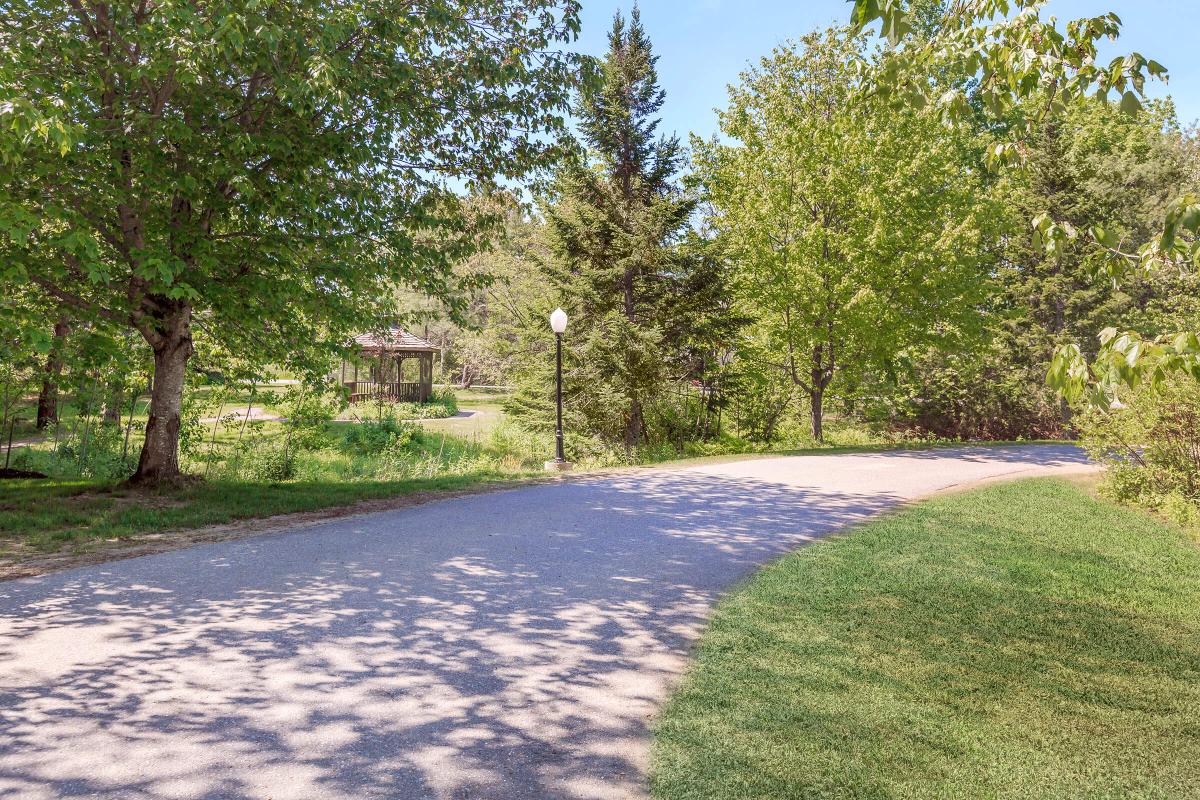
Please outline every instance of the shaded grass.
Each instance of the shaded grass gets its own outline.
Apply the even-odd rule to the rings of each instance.
[[[652,789],[663,800],[714,798],[1188,798],[1200,796],[1200,551],[1181,532],[1135,511],[1109,506],[1064,481],[1032,480],[934,499],[792,555],[767,568],[721,603],[699,647],[695,666],[656,726]]]
[[[138,534],[177,529],[186,529],[288,513],[313,511],[362,501],[422,492],[446,492],[516,478],[513,472],[482,469],[472,473],[386,481],[297,481],[266,483],[213,480],[179,490],[155,492],[128,492],[111,483],[80,481],[71,482],[7,481],[0,484],[0,537],[42,551],[50,551],[98,540],[126,538]]]
[[[291,513],[315,511],[367,501],[423,493],[451,492],[528,476],[540,462],[522,453],[477,443],[440,431],[426,431],[410,425],[417,435],[376,452],[356,452],[342,442],[353,422],[333,422],[299,436],[289,437],[281,422],[258,422],[247,425],[244,453],[235,446],[243,434],[241,424],[207,423],[183,462],[184,471],[206,479],[181,488],[134,492],[119,485],[120,470],[109,479],[73,479],[53,468],[75,465],[69,456],[62,464],[46,444],[32,450],[32,465],[58,476],[46,481],[0,481],[0,560],[25,558],[56,551],[78,552],[102,541]],[[292,464],[279,475],[276,462]]]

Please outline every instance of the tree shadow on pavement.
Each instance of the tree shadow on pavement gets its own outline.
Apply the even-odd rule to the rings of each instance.
[[[653,471],[528,488],[337,521],[313,528],[200,547],[0,585],[0,797],[219,798],[630,798],[643,794],[649,723],[677,677],[717,595],[758,565],[817,537],[895,505],[902,497],[885,493],[814,492],[772,482],[683,471]]]

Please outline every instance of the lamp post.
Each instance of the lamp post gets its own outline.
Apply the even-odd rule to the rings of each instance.
[[[572,464],[565,459],[563,441],[562,408],[562,336],[566,329],[568,320],[567,315],[561,308],[557,308],[550,316],[550,324],[556,338],[556,455],[554,460],[545,462],[545,469],[552,471],[565,471],[570,469]]]

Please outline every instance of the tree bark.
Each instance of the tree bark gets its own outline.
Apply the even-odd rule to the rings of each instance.
[[[58,423],[58,381],[61,376],[63,365],[62,355],[66,337],[70,331],[69,318],[63,315],[54,325],[52,346],[45,365],[43,379],[39,394],[36,426],[38,430],[45,430],[49,425]]]
[[[120,425],[123,406],[123,400],[125,392],[125,388],[120,382],[115,382],[109,386],[108,396],[105,401],[102,420],[103,424],[110,425]]]
[[[188,360],[193,352],[190,324],[191,308],[181,305],[152,336],[146,336],[154,351],[154,372],[147,428],[137,470],[128,483],[135,485],[144,485],[177,482],[181,476],[178,453],[179,434],[181,423],[182,394]]]
[[[810,393],[811,407],[811,424],[812,434],[815,440],[819,442],[823,442],[823,399],[824,387],[815,387]]]

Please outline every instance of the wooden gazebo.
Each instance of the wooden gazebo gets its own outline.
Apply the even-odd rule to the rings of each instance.
[[[384,334],[363,334],[354,339],[359,356],[342,361],[340,380],[348,390],[350,402],[372,399],[380,399],[409,402],[427,402],[432,396],[433,374],[433,359],[437,349],[427,341],[398,327],[393,327]]]

